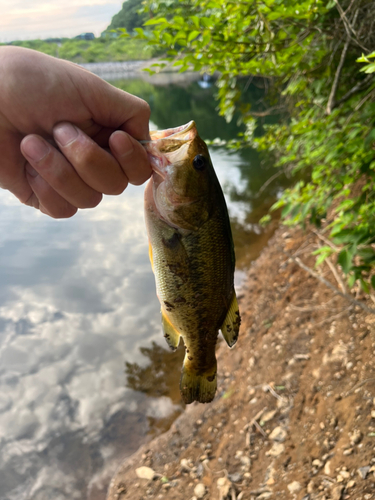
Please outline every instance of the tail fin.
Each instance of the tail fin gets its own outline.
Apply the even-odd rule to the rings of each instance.
[[[199,375],[189,369],[184,365],[182,371],[180,383],[180,389],[183,400],[187,404],[197,401],[201,403],[210,403],[214,398],[217,387],[216,364],[216,359],[215,361],[215,365],[204,373]]]

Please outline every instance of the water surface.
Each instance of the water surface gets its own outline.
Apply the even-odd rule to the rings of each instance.
[[[97,208],[80,212],[69,220],[53,220],[33,209],[23,206],[7,192],[0,190],[0,499],[5,500],[67,500],[78,499],[103,500],[110,477],[125,457],[135,451],[146,438],[166,428],[183,409],[178,390],[181,354],[167,351],[161,331],[159,309],[153,277],[148,259],[148,246],[143,217],[143,187],[130,186],[122,196],[105,198]],[[229,153],[220,147],[211,150],[212,160],[225,192],[232,224],[238,260],[237,283],[268,237],[258,226],[257,220],[276,198],[282,186],[273,184],[260,198],[257,193],[260,187],[273,172],[268,164],[263,165],[255,152]],[[196,82],[185,86],[156,86],[148,82],[123,80],[115,84],[144,98],[151,104],[153,125],[157,128],[173,127],[195,119],[201,137],[209,139],[235,137],[238,131],[236,123],[228,124],[216,115],[213,88],[201,89]]]

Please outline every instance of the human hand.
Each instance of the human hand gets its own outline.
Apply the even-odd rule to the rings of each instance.
[[[99,204],[103,194],[121,194],[129,182],[137,185],[143,183],[152,174],[146,152],[137,140],[149,139],[148,123],[150,114],[149,106],[146,102],[114,87],[77,65],[30,50],[17,47],[0,47],[0,65],[2,75],[0,81],[0,187],[10,190],[21,202],[39,209],[54,218],[64,218],[73,216],[79,208],[90,208]]]

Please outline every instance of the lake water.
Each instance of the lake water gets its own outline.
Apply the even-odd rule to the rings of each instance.
[[[0,191],[0,500],[103,500],[111,476],[124,458],[133,452],[149,437],[166,429],[183,408],[178,389],[182,352],[168,352],[161,332],[159,306],[148,256],[148,246],[143,215],[143,187],[129,186],[124,194],[115,198],[107,196],[97,208],[80,212],[69,220],[53,220],[35,210],[21,205],[8,192]],[[254,151],[231,154],[221,148],[211,148],[212,160],[224,189],[232,222],[238,265],[235,284],[239,285],[246,269],[270,236],[257,226],[258,219],[276,198],[282,186],[274,184],[259,197],[258,190],[273,172],[269,165],[262,165]],[[235,137],[238,131],[235,124],[227,124],[215,114],[214,88],[201,89],[196,81],[186,86],[159,86],[139,80],[122,80],[117,85],[146,99],[151,104],[153,125],[158,129],[176,126],[195,119],[200,135],[206,139]]]

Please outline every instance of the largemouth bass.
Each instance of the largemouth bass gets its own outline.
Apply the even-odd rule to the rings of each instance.
[[[180,383],[181,397],[187,404],[196,401],[206,403],[213,400],[217,386],[217,367],[215,349],[219,328],[230,348],[236,343],[239,331],[240,317],[233,283],[235,260],[230,224],[225,200],[205,143],[198,135],[195,123],[192,121],[184,126],[160,131],[151,132],[151,141],[143,141],[149,156],[153,172],[145,191],[145,214],[149,243],[151,265],[155,276],[157,294],[161,305],[162,325],[165,337],[170,348],[176,349],[182,336],[185,346],[185,354]]]

